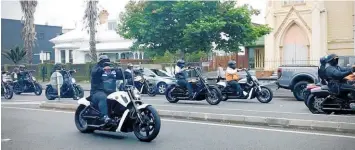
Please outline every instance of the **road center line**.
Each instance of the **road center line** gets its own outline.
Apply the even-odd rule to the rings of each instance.
[[[237,128],[253,130],[259,130],[275,132],[291,133],[298,134],[310,135],[323,136],[335,137],[346,138],[355,139],[355,136],[340,135],[338,134],[320,133],[309,132],[299,131],[286,130],[278,129],[273,129],[257,127],[242,126],[234,125],[229,125],[213,123],[202,122],[190,121],[177,120],[167,119],[160,119],[167,122],[185,123],[190,124],[206,125],[224,127]],[[41,109],[28,108],[18,107],[3,107],[1,108],[10,109],[28,110],[33,111],[43,111],[48,112],[63,113],[74,114],[74,112],[64,111],[49,110]]]

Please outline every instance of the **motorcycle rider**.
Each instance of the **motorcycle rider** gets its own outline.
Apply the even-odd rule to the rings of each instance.
[[[62,75],[63,79],[63,85],[61,87],[61,91],[68,91],[69,89],[68,90],[67,86],[69,83],[69,79],[64,67],[63,64],[59,63],[56,63],[53,68],[51,74],[52,74],[58,70],[60,71],[58,72]]]
[[[327,65],[326,59],[327,61],[327,56],[323,57],[321,57],[320,60],[320,64],[321,64],[319,69],[318,72],[319,77],[321,80],[321,84],[323,85],[327,85],[327,81],[328,83],[327,78],[325,73],[326,63]]]
[[[239,78],[240,79],[238,74],[236,73],[240,70],[236,68],[236,61],[231,60],[228,62],[228,66],[226,70],[226,80],[228,84],[232,86],[236,90],[237,96],[242,96],[242,92],[243,94],[241,87],[238,82]]]
[[[193,93],[192,85],[187,81],[188,75],[185,68],[184,69],[185,65],[185,61],[181,59],[177,61],[177,66],[175,72],[175,77],[177,80],[177,84],[182,87],[186,87],[188,91],[189,98],[192,99],[193,99],[194,96]]]
[[[108,115],[107,100],[107,95],[108,95],[116,91],[116,81],[119,80],[123,80],[123,75],[121,70],[117,69],[111,69],[110,64],[110,60],[108,56],[106,55],[101,55],[99,58],[99,62],[92,68],[91,73],[91,86],[90,95],[94,104],[98,107],[98,108],[101,113],[101,120],[105,123],[102,125],[106,125],[112,123],[111,117],[110,119]],[[125,78],[127,79],[131,78],[131,76],[126,74],[125,73]]]
[[[20,86],[21,84],[20,88],[21,86],[24,90],[26,87],[26,82],[25,80],[27,73],[25,65],[19,65],[19,70],[17,74],[18,82]]]
[[[325,71],[327,79],[329,79],[328,88],[329,86],[330,91],[336,94],[339,94],[344,91],[348,91],[353,93],[354,96],[355,92],[355,86],[349,84],[343,79],[347,76],[355,72],[355,67],[348,67],[346,68],[338,66],[338,62],[339,58],[336,54],[330,54],[332,55],[328,55],[326,59],[327,65]],[[351,106],[354,110],[355,108],[355,103],[353,102],[354,103],[350,103],[350,108]]]

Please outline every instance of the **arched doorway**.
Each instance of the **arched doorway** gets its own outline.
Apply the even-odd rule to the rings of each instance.
[[[285,33],[283,39],[283,47],[281,57],[282,55],[283,64],[309,64],[309,46],[308,48],[309,42],[307,36],[303,30],[295,23],[293,23]]]

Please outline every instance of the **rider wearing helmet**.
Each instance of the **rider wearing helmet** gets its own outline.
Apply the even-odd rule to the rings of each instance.
[[[226,70],[226,79],[227,83],[233,87],[236,91],[238,96],[241,96],[242,95],[242,91],[240,86],[238,82],[239,78],[239,75],[237,74],[238,70],[236,67],[236,61],[231,60],[228,62],[228,66]]]
[[[109,124],[112,122],[108,115],[107,100],[107,95],[108,95],[116,91],[116,82],[117,80],[121,80],[123,79],[123,75],[121,70],[116,69],[112,69],[110,66],[110,60],[108,56],[106,55],[101,55],[99,58],[99,62],[92,68],[91,73],[91,87],[90,94],[92,97],[92,102],[97,106],[100,111],[101,115],[101,120],[104,121],[104,126],[105,124]],[[129,78],[132,76],[126,75],[125,74],[125,78]]]
[[[347,84],[347,82],[343,79],[347,76],[355,72],[355,67],[342,67],[338,66],[339,57],[335,54],[330,54],[332,55],[328,55],[326,59],[327,65],[325,71],[327,79],[329,79],[328,88],[329,86],[330,91],[336,94],[340,94],[343,91],[352,91],[354,94],[355,92],[355,86]],[[353,105],[354,107],[355,105],[355,103],[354,103],[349,106]]]
[[[321,80],[321,84],[323,85],[327,85],[327,81],[328,83],[327,78],[325,73],[326,63],[327,65],[326,59],[327,61],[327,56],[323,57],[321,57],[320,60],[320,64],[321,64],[318,70],[318,74]]]
[[[177,63],[177,65],[175,73],[175,77],[177,80],[177,84],[182,87],[186,87],[188,90],[189,98],[192,99],[193,97],[193,92],[192,85],[187,81],[188,75],[185,69],[184,70],[185,65],[185,61],[183,60],[178,60]]]
[[[19,87],[24,87],[25,82],[25,78],[27,74],[25,65],[19,65],[19,70],[17,74],[18,82],[21,86]]]

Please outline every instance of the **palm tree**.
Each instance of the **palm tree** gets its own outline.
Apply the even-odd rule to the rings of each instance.
[[[27,53],[27,59],[29,64],[32,64],[32,60],[33,54],[32,49],[34,45],[34,43],[36,39],[36,34],[34,22],[34,15],[38,1],[34,0],[29,1],[23,0],[20,1],[22,11],[24,16],[23,21],[24,24],[22,33],[22,37],[24,41],[24,48]]]
[[[84,17],[84,22],[86,25],[86,27],[89,27],[89,31],[88,31],[90,35],[89,43],[90,47],[90,56],[92,61],[97,62],[96,43],[95,34],[96,36],[96,28],[98,17],[98,1],[94,0],[88,0],[86,3],[86,7]]]
[[[17,64],[26,56],[26,52],[22,47],[21,50],[19,46],[15,46],[17,47],[11,49],[8,51],[3,52],[2,55],[3,56],[10,60],[15,64]]]

